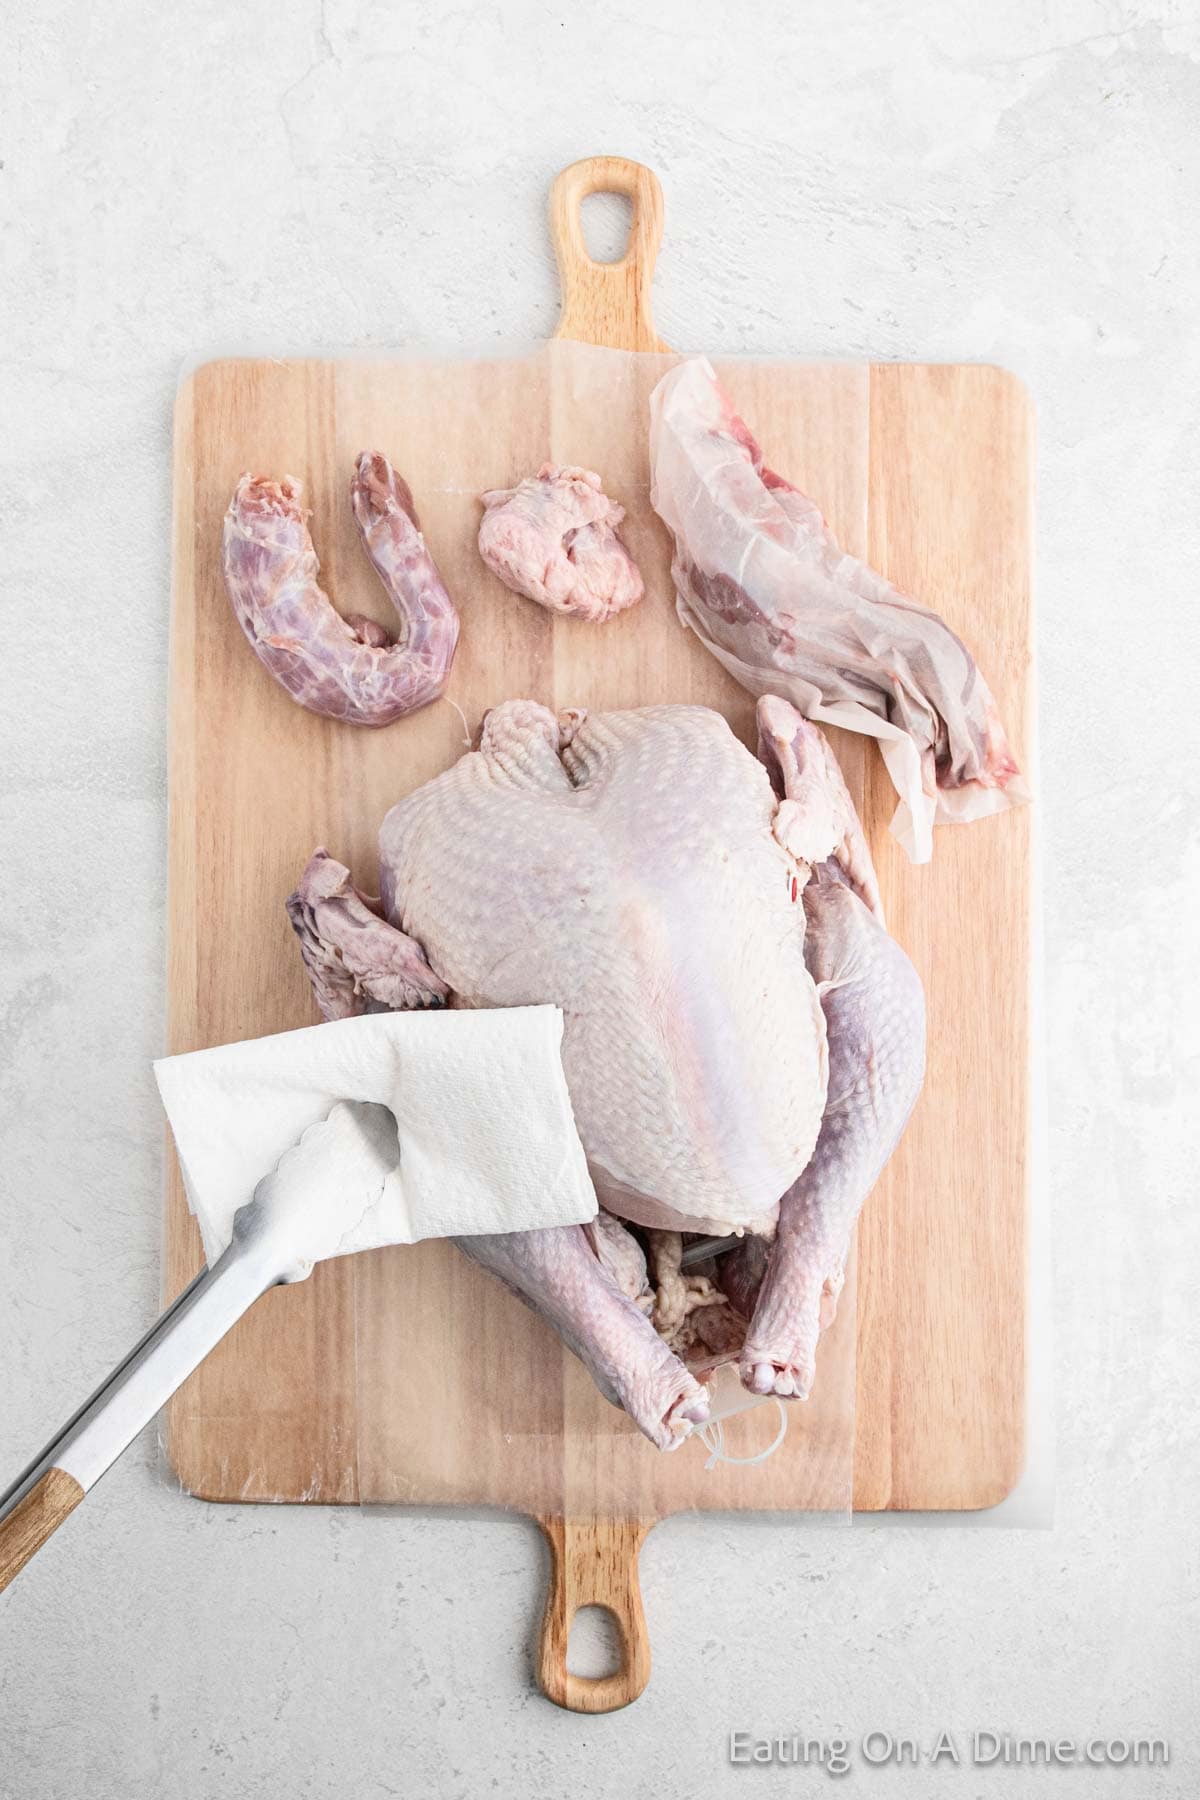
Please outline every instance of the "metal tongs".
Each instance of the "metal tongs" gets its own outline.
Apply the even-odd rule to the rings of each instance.
[[[742,1235],[700,1237],[683,1247],[679,1266],[685,1270],[710,1259],[728,1253],[746,1240]]]
[[[0,1590],[4,1589],[241,1316],[271,1287],[306,1279],[316,1262],[336,1253],[362,1213],[363,1182],[383,1181],[397,1162],[396,1120],[384,1104],[339,1102],[256,1188],[252,1199],[235,1214],[232,1241],[212,1266],[203,1269],[0,1498]],[[312,1176],[324,1173],[332,1146],[363,1180],[319,1181],[319,1204],[312,1205]]]

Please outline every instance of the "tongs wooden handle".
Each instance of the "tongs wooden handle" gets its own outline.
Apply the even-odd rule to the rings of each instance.
[[[214,1265],[203,1269],[0,1498],[0,1591],[8,1585],[168,1399],[244,1313],[268,1288],[296,1276],[295,1257],[274,1223],[251,1204],[238,1212],[233,1240]]]

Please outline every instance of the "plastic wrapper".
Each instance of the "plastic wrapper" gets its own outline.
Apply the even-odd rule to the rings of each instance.
[[[935,823],[968,823],[1029,799],[991,694],[969,648],[934,611],[921,606],[840,545],[814,501],[763,462],[762,452],[704,358],[691,358],[670,372],[651,397],[652,501],[676,540],[673,567],[680,618],[750,693],[782,695],[815,722],[875,738],[900,801],[890,828],[914,863],[931,859]]]

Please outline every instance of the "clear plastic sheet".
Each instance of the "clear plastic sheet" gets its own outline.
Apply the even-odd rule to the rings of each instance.
[[[670,359],[555,342],[528,356],[475,362],[427,357],[208,363],[182,383],[177,427],[174,832],[186,814],[186,857],[173,841],[172,943],[200,942],[172,995],[172,1051],[312,1022],[307,990],[282,920],[281,900],[315,843],[323,842],[370,888],[377,872],[376,832],[388,806],[451,762],[490,705],[521,695],[558,707],[628,707],[670,701],[716,706],[750,743],[754,703],[675,617],[668,536],[649,506],[647,396]],[[922,1335],[937,1334],[941,1268],[923,1268],[916,1320],[903,1257],[924,1252],[955,1269],[956,1305],[997,1284],[985,1260],[1005,1243],[985,1219],[979,1234],[961,1233],[956,1196],[928,1189],[922,1159],[962,1108],[964,1087],[930,1100],[866,1208],[865,1248],[871,1283],[860,1307],[854,1256],[835,1324],[822,1340],[812,1398],[787,1406],[787,1435],[764,1462],[717,1462],[698,1438],[666,1456],[647,1443],[536,1316],[448,1243],[381,1250],[318,1268],[306,1285],[270,1294],[174,1403],[168,1453],[185,1487],[213,1498],[513,1507],[538,1516],[646,1520],[682,1510],[730,1509],[849,1519],[857,1491],[870,1509],[904,1504],[888,1487],[889,1421],[897,1408],[908,1447],[909,1494],[940,1494],[950,1511],[998,1497],[1024,1452],[1009,1442],[1000,1473],[938,1485],[936,1447],[921,1447],[922,1426],[952,1392],[985,1410],[965,1431],[967,1461],[995,1436],[974,1350],[962,1368],[929,1365],[929,1403],[912,1405]],[[302,478],[323,579],[339,607],[386,619],[386,607],[357,548],[345,491],[356,454],[381,448],[409,480],[427,538],[462,616],[462,640],[446,699],[384,732],[351,731],[301,712],[257,666],[228,615],[217,562],[221,513],[243,468]],[[628,514],[622,533],[647,579],[647,600],[602,628],[551,615],[504,590],[482,567],[475,548],[480,491],[517,480],[547,460],[594,467]],[[742,362],[716,365],[783,470],[817,499],[846,547],[866,554],[868,375],[861,367]],[[864,739],[830,733],[877,851],[892,813],[891,789]],[[1000,1272],[1007,1378],[1024,1392],[1022,1281],[1006,1264]],[[726,1420],[725,1454],[751,1458],[772,1441],[778,1416],[771,1405]],[[168,1287],[195,1268],[198,1248],[174,1176],[168,1223]],[[891,905],[897,882],[935,879],[882,849],[881,880],[901,941],[909,911]],[[970,1031],[956,1043],[961,1083],[988,1086],[983,1037]],[[1006,1151],[962,1140],[956,1166]],[[184,861],[205,868],[202,908]],[[991,820],[956,838],[1010,824]]]

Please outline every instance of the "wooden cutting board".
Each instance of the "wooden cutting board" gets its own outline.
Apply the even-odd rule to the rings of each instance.
[[[213,1500],[501,1504],[537,1515],[552,1548],[552,1578],[538,1670],[545,1692],[570,1708],[607,1711],[640,1693],[650,1667],[635,1567],[651,1523],[677,1509],[970,1509],[990,1506],[1012,1488],[1023,1462],[1030,850],[1028,810],[938,833],[933,864],[912,868],[885,831],[895,801],[873,746],[834,734],[874,849],[891,926],[923,974],[929,1002],[929,1071],[918,1113],[863,1214],[853,1275],[808,1404],[790,1408],[787,1441],[761,1466],[707,1469],[698,1443],[662,1457],[597,1395],[578,1362],[500,1285],[441,1243],[343,1259],[264,1299],[188,1383],[170,1407],[169,1455],[187,1492]],[[377,872],[376,833],[387,807],[462,754],[464,719],[444,701],[380,733],[342,727],[301,711],[248,651],[222,590],[218,554],[222,513],[243,468],[303,478],[326,586],[343,608],[388,615],[355,539],[346,492],[356,452],[378,446],[404,471],[464,624],[450,694],[473,731],[488,706],[517,695],[591,708],[692,700],[719,707],[750,742],[753,704],[674,618],[667,538],[647,502],[646,397],[667,362],[650,315],[650,283],[661,232],[661,190],[648,169],[605,157],[572,166],[555,183],[550,211],[564,294],[558,342],[529,357],[496,362],[417,359],[225,360],[198,367],[179,390],[175,438],[175,569],[171,685],[169,1038],[174,1052],[308,1024],[316,1017],[282,904],[310,850],[322,842],[370,887]],[[1025,391],[1004,371],[978,366],[844,365],[757,360],[717,365],[772,463],[818,500],[843,544],[945,615],[975,648],[1020,756],[1029,741],[1032,419]],[[507,593],[483,570],[474,548],[479,491],[532,471],[546,458],[595,466],[629,511],[628,540],[648,580],[646,603],[601,629],[557,618]],[[620,1672],[599,1682],[567,1674],[564,1647],[574,1609],[592,1600],[611,1606],[624,1644]],[[592,264],[579,229],[581,199],[598,189],[628,194],[634,210],[629,251],[616,265]],[[202,1250],[171,1158],[165,1287],[172,1296],[199,1267]],[[772,1435],[770,1407],[730,1424],[730,1449],[749,1452]]]

